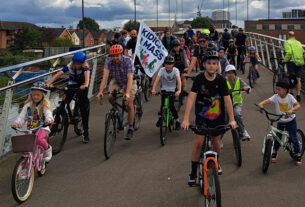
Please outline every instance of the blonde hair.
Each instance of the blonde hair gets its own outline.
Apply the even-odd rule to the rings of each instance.
[[[40,102],[38,109],[39,110],[38,112],[40,116],[44,116],[44,109],[47,109],[51,111],[52,113],[52,108],[50,103],[48,99],[45,94],[41,91],[40,92],[42,93],[43,97],[41,101]],[[32,92],[31,92],[28,97],[26,101],[25,100],[25,105],[30,102],[32,102],[30,108],[31,106],[31,115],[33,115],[35,110],[36,106],[33,101],[32,96]]]
[[[89,65],[86,61],[81,65],[81,68],[86,69],[84,68],[89,68],[90,70]],[[71,60],[71,65],[69,66],[73,69],[76,69],[76,65],[75,67],[76,62],[72,61]]]

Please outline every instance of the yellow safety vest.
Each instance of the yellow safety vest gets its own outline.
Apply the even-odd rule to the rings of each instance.
[[[236,104],[242,104],[243,100],[242,95],[242,93],[237,91],[236,92],[232,92],[233,103],[233,107]],[[238,90],[241,89],[241,86],[239,77],[237,77],[234,87],[233,91],[234,90]],[[229,90],[232,90],[232,88],[229,81],[227,79],[227,85]]]

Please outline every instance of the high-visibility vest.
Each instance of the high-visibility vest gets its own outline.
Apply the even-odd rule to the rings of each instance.
[[[234,92],[232,92],[233,106],[236,104],[242,104],[243,100],[242,95],[242,93],[238,91]],[[237,77],[234,87],[233,91],[234,90],[238,90],[241,89],[241,86],[239,77]],[[229,90],[232,90],[232,88],[229,81],[227,79],[227,85]]]

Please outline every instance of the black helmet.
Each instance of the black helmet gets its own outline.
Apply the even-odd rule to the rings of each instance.
[[[173,41],[171,42],[173,46],[180,46],[180,41],[177,39],[173,39],[175,40],[171,40]]]
[[[169,55],[165,58],[164,63],[173,64],[175,61],[174,57],[170,55]]]
[[[289,82],[288,82],[284,80],[281,80],[277,82],[276,85],[278,87],[279,87],[289,90],[290,89],[290,85]]]
[[[199,37],[198,38],[198,39],[202,39],[203,38],[207,40],[209,40],[209,35],[204,33],[200,33]]]
[[[219,56],[217,51],[213,50],[209,51],[207,51],[204,55],[204,59],[203,60],[204,62],[209,59],[215,59],[219,60]]]
[[[207,46],[207,50],[215,50],[216,51],[217,50],[217,46],[215,42],[213,41],[209,41]]]

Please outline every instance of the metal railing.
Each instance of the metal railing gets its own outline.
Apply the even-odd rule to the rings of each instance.
[[[13,120],[15,120],[24,102],[28,95],[30,86],[37,80],[49,81],[53,74],[54,74],[61,70],[63,66],[70,62],[73,54],[79,51],[85,52],[87,56],[87,61],[92,69],[91,72],[90,82],[88,90],[88,98],[92,98],[97,93],[102,76],[102,67],[107,54],[106,51],[106,44],[99,45],[74,51],[65,53],[28,62],[3,68],[0,69],[0,79],[8,81],[7,86],[0,88],[0,112],[1,116],[0,129],[0,157],[7,152],[10,144],[10,134],[8,134],[9,129],[9,117]],[[36,75],[32,73],[35,77],[31,77],[25,80],[17,81],[17,78],[28,73],[27,69],[41,63],[47,63],[51,66],[45,70],[43,74]],[[67,82],[68,76],[64,75],[61,79],[57,80],[53,85],[64,86]],[[51,100],[56,96],[57,92],[48,95]],[[51,103],[56,107],[57,100]],[[4,147],[6,144],[6,149],[4,153]]]

